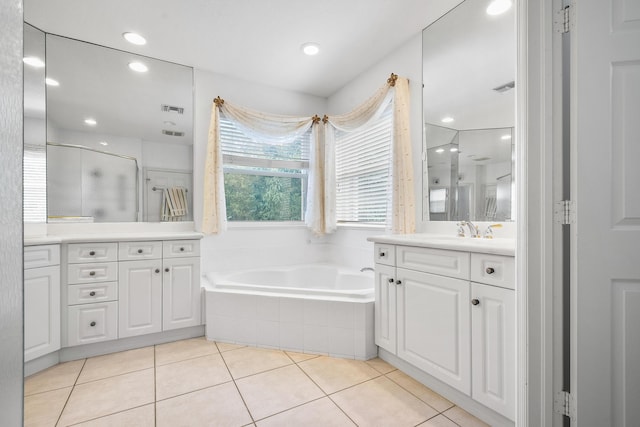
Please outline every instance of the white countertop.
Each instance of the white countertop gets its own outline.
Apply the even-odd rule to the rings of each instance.
[[[497,238],[489,239],[481,238],[459,237],[441,234],[416,233],[412,234],[382,235],[369,237],[367,240],[372,242],[379,243],[420,247],[482,253],[511,256],[515,256],[516,240],[512,238]]]
[[[96,242],[138,241],[157,240],[182,240],[199,239],[203,238],[203,234],[199,232],[187,231],[157,231],[151,232],[146,231],[142,232],[127,232],[105,233],[93,233],[71,234],[52,235],[40,236],[29,236],[24,238],[24,246],[67,243]]]

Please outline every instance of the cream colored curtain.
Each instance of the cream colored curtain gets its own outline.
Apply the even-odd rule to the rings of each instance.
[[[362,104],[347,114],[326,116],[324,120],[325,136],[324,206],[323,213],[324,231],[328,233],[334,231],[337,225],[335,205],[336,201],[335,152],[335,138],[336,130],[350,132],[358,129],[379,118],[390,102],[393,102],[393,130],[391,176],[391,180],[388,197],[388,228],[394,233],[406,234],[415,232],[415,205],[413,187],[413,175],[412,152],[410,132],[410,121],[408,80],[392,74],[387,83],[378,89],[375,94]]]
[[[207,153],[205,161],[203,215],[202,231],[206,234],[217,234],[226,230],[226,207],[224,191],[223,161],[220,140],[220,113],[233,120],[235,125],[248,135],[255,138],[263,138],[268,135],[269,139],[282,142],[294,140],[307,132],[310,126],[320,120],[316,117],[296,117],[270,114],[232,105],[218,97],[214,100],[208,137]],[[311,149],[312,153],[319,144],[316,136]],[[315,197],[315,194],[308,194],[308,198]],[[310,176],[315,172],[310,171]]]

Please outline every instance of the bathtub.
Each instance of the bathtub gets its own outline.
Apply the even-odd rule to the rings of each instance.
[[[377,348],[374,342],[374,276],[372,272],[365,272],[329,264],[311,264],[220,273],[208,273],[203,278],[202,285],[205,295],[206,336],[209,340],[276,349],[364,360],[377,356]]]

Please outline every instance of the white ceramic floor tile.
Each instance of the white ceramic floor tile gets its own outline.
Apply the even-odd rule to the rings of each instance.
[[[458,425],[449,419],[442,415],[439,415],[435,417],[428,420],[424,423],[421,424],[417,427],[459,427]]]
[[[291,360],[283,351],[277,350],[263,349],[251,347],[246,347],[235,350],[222,353],[222,355],[232,376],[236,379],[292,364]]]
[[[72,386],[27,396],[24,399],[24,427],[41,427],[55,426],[67,400],[72,390]]]
[[[325,393],[330,394],[382,375],[377,371],[369,366],[366,362],[346,359],[342,359],[327,357],[324,356],[299,363],[298,365]]]
[[[49,391],[74,385],[79,375],[85,360],[81,359],[76,361],[67,362],[56,365],[26,378],[24,384],[24,392],[25,396],[46,391]]]
[[[155,427],[155,403],[146,405],[110,415],[82,423],[74,425],[74,427]]]
[[[147,347],[100,356],[87,359],[77,382],[79,384],[139,370],[154,368],[154,346]]]
[[[156,400],[161,400],[197,390],[213,386],[231,381],[231,377],[220,354],[214,354],[195,358],[156,367]]]
[[[455,422],[455,423],[461,427],[489,427],[489,425],[465,411],[459,407],[455,406],[450,409],[444,412],[443,411],[443,415]]]
[[[172,342],[155,346],[155,362],[157,366],[193,358],[218,353],[218,348],[215,342],[207,340],[203,337],[196,338]]]
[[[329,398],[322,398],[267,418],[256,423],[258,427],[306,426],[338,427],[349,426],[356,426]]]
[[[443,412],[455,405],[435,392],[399,370],[387,373],[387,377],[435,409],[439,412]]]

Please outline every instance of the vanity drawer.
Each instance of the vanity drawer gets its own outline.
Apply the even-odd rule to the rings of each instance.
[[[117,323],[118,309],[117,302],[105,302],[100,303],[77,305],[68,307],[68,321],[67,325],[68,337],[68,346],[73,346],[114,339],[117,339]]]
[[[118,243],[80,243],[76,244],[68,244],[68,263],[104,262],[113,261],[117,261],[118,249]]]
[[[119,242],[118,259],[122,260],[159,259],[162,258],[163,244],[161,241],[145,241],[141,242]]]
[[[90,283],[112,281],[117,281],[118,277],[118,266],[117,262],[108,262],[104,263],[78,264],[69,264],[67,270],[68,274],[67,281],[68,284],[75,284]]]
[[[28,269],[56,265],[60,265],[60,256],[59,245],[55,244],[56,245],[41,245],[24,247],[24,269]]]
[[[375,263],[386,265],[395,266],[395,245],[377,243],[374,247],[374,259]]]
[[[177,240],[173,241],[163,241],[163,254],[164,258],[189,257],[196,256],[200,255],[200,240]]]
[[[471,255],[471,281],[481,283],[497,286],[510,289],[515,289],[515,258],[508,256],[473,253]]]
[[[72,305],[113,301],[117,300],[118,296],[118,282],[101,282],[103,283],[89,284],[69,285],[67,288],[67,301],[68,305]]]
[[[402,268],[468,280],[469,278],[470,254],[466,252],[417,247],[399,246],[396,249],[396,260],[398,268]]]

